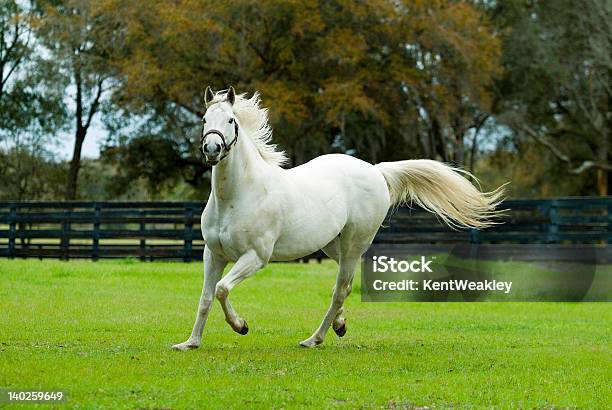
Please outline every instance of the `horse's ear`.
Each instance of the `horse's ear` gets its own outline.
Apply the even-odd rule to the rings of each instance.
[[[235,100],[235,91],[233,87],[234,86],[230,86],[226,97],[228,102],[232,105],[234,104]]]
[[[212,90],[210,86],[209,85],[206,89],[205,94],[205,104],[207,109],[209,105],[212,100],[213,100],[214,96]]]

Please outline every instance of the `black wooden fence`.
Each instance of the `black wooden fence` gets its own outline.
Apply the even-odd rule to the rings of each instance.
[[[90,259],[135,257],[144,260],[200,260],[204,244],[200,233],[200,215],[205,204],[201,202],[0,202],[0,256],[12,258],[85,258]],[[460,242],[483,243],[612,243],[612,197],[590,197],[586,198],[561,198],[538,200],[508,200],[502,206],[508,210],[501,224],[485,230],[453,230],[444,225],[433,215],[418,209],[400,208],[389,215],[374,241],[380,243],[454,243]]]

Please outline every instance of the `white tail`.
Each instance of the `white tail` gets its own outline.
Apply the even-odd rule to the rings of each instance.
[[[495,210],[503,198],[503,186],[491,192],[481,192],[462,175],[472,176],[469,172],[432,160],[422,159],[380,163],[376,165],[386,180],[389,188],[392,206],[397,206],[413,202],[425,209],[438,215],[446,223],[452,227],[484,228],[496,224],[491,218],[499,215],[502,211]]]

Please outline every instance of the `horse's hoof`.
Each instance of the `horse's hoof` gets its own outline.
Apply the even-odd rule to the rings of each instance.
[[[243,321],[243,325],[241,329],[236,332],[240,334],[242,335],[246,335],[249,331],[249,328],[247,323],[244,319]]]
[[[333,329],[335,333],[336,333],[338,337],[343,337],[346,333],[347,330],[346,323],[344,320],[341,325],[337,327],[334,326]]]
[[[171,346],[173,350],[182,351],[190,350],[195,349],[199,347],[199,344],[195,344],[191,342],[185,342]]]
[[[303,341],[299,342],[299,345],[302,347],[309,348],[314,347],[321,344],[323,342],[312,338],[310,338]]]

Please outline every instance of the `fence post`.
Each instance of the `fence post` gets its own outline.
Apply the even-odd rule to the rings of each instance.
[[[472,244],[476,244],[480,243],[480,237],[479,239],[480,234],[480,230],[472,228],[471,230],[470,228],[470,243]]]
[[[184,262],[190,262],[192,258],[192,248],[193,250],[192,241],[192,236],[193,224],[192,220],[193,214],[193,208],[188,206],[185,209],[185,217],[184,240],[184,256],[183,258]]]
[[[145,224],[144,220],[145,216],[145,211],[142,209],[140,209],[139,214],[141,219],[140,224],[140,233],[141,237],[140,242],[140,260],[145,262],[146,258],[146,239],[144,238],[145,230]]]
[[[94,213],[93,235],[92,248],[92,261],[99,261],[99,250],[100,228],[100,223],[101,209],[99,204],[95,204]]]
[[[15,249],[16,227],[17,205],[15,204],[11,204],[9,214],[9,226],[8,249],[8,256],[10,259],[14,259]]]
[[[61,237],[60,242],[61,240],[61,248],[62,260],[69,260],[69,243],[70,239],[69,235],[70,225],[70,214],[71,212],[69,208],[64,208],[64,217],[62,222]]]
[[[548,234],[548,238],[547,243],[558,243],[558,205],[557,201],[551,201],[549,209],[549,221]]]
[[[612,243],[612,204],[608,204],[608,243]]]

